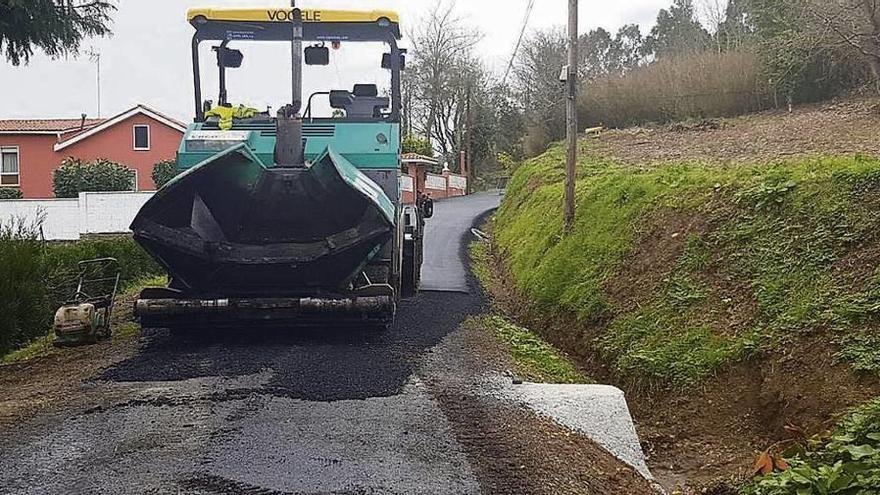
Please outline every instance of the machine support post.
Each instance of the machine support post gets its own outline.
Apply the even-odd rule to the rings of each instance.
[[[200,40],[197,32],[192,39],[191,45],[194,81],[195,118],[196,123],[204,120],[204,115],[201,90],[200,65],[199,60],[199,50]]]
[[[298,116],[302,108],[302,90],[303,68],[303,50],[302,46],[303,38],[303,32],[302,13],[300,9],[294,8],[292,16],[292,95],[293,113]]]
[[[276,125],[276,143],[274,156],[276,165],[280,167],[301,167],[305,166],[302,132],[303,123],[300,112],[302,108],[302,90],[303,52],[302,48],[303,34],[302,11],[295,7],[292,12],[291,48],[292,52],[292,103],[280,109],[277,116]]]
[[[392,118],[398,120],[400,117],[402,103],[401,92],[401,58],[402,54],[397,44],[396,40],[392,36],[389,41],[391,56],[391,65],[390,63],[391,74]]]

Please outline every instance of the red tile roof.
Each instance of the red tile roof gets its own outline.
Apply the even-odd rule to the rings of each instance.
[[[46,132],[64,132],[79,131],[82,127],[88,129],[103,122],[107,119],[85,119],[85,122],[81,119],[22,119],[20,120],[0,120],[0,132],[19,132],[23,133]]]

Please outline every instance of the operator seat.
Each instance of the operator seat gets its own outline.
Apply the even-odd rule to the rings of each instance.
[[[378,97],[378,87],[374,84],[356,84],[352,92],[345,90],[334,90],[330,92],[330,104],[332,108],[345,110],[347,118],[382,118],[382,111],[388,109],[390,105],[390,99],[387,97]]]

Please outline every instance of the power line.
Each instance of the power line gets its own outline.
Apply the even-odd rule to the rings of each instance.
[[[504,85],[513,66],[520,47],[523,40],[534,5],[535,0],[529,0],[525,14],[522,27],[512,55],[502,80],[502,86]]]

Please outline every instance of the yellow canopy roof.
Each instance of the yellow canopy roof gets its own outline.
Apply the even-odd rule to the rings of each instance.
[[[270,7],[259,9],[252,8],[248,9],[224,8],[214,9],[198,8],[188,10],[187,20],[191,22],[197,17],[203,17],[209,21],[236,22],[289,22],[292,9]],[[364,11],[322,10],[318,9],[302,9],[303,22],[354,23],[362,22],[367,23],[376,22],[383,18],[388,19],[391,23],[399,24],[399,17],[396,12],[380,10]]]

